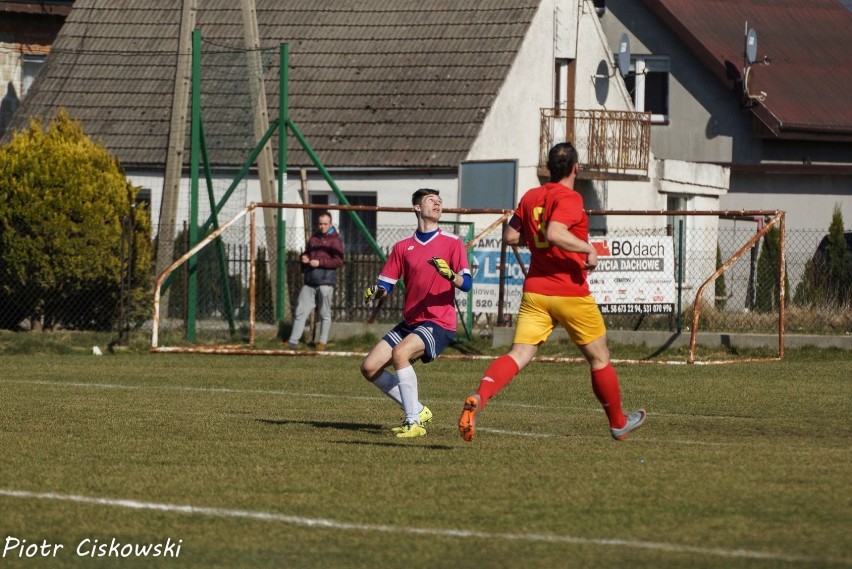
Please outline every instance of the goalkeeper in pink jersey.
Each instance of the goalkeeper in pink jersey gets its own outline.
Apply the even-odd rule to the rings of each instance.
[[[444,207],[439,192],[433,189],[418,189],[412,196],[412,202],[418,225],[414,234],[395,244],[376,282],[364,291],[365,304],[389,295],[399,278],[403,280],[405,288],[403,321],[387,332],[364,359],[360,367],[363,376],[403,408],[405,418],[402,425],[392,429],[398,438],[413,438],[427,435],[424,424],[432,419],[432,412],[419,401],[417,375],[411,363],[419,358],[424,364],[433,361],[453,340],[456,331],[455,290],[469,291],[472,285],[465,246],[460,238],[443,232],[437,227]],[[385,369],[392,365],[394,372]]]

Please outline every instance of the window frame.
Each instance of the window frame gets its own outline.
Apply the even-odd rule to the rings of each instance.
[[[332,213],[333,220],[337,212],[337,219],[335,226],[339,232],[343,242],[345,253],[364,253],[371,252],[372,248],[364,237],[360,235],[357,227],[347,211],[337,211]],[[359,205],[374,206],[378,205],[378,193],[344,193],[344,197],[352,205]],[[310,204],[339,205],[340,201],[337,195],[329,192],[309,192],[309,200]],[[362,211],[358,214],[366,228],[375,236],[377,229],[377,214],[373,211]],[[314,209],[311,216],[312,220],[312,230],[315,226],[319,211]]]
[[[651,124],[666,125],[670,123],[670,60],[669,56],[653,55],[631,55],[630,72],[625,78],[636,112],[651,112]],[[665,80],[665,113],[660,113],[647,109],[648,88],[647,77],[651,73],[658,74],[664,74]],[[649,69],[649,67],[660,67],[660,69]]]
[[[35,53],[23,53],[21,59],[21,98],[25,97],[30,90],[38,74],[42,68],[46,59],[46,55]]]

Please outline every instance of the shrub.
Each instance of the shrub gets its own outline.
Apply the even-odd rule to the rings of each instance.
[[[850,237],[844,232],[844,223],[839,205],[835,205],[827,235],[819,245],[813,257],[807,261],[802,279],[797,287],[794,297],[794,303],[801,306],[833,306],[846,309],[852,305],[852,251],[849,246]]]
[[[16,329],[25,318],[48,329],[58,326],[80,329],[107,330],[112,328],[116,318],[123,274],[122,251],[122,219],[129,215],[135,220],[132,250],[135,254],[132,297],[139,302],[150,280],[150,228],[144,210],[131,207],[137,190],[127,180],[118,162],[103,147],[86,137],[80,125],[63,111],[44,129],[41,120],[33,119],[26,130],[14,133],[11,142],[0,149],[0,259],[0,328]]]
[[[727,288],[725,278],[725,273],[723,273],[714,281],[715,303],[715,308],[718,310],[724,310],[727,303]],[[723,263],[722,263],[720,247],[717,242],[716,257],[716,268],[717,270],[722,267]]]
[[[756,271],[755,311],[763,313],[773,312],[779,309],[780,289],[778,285],[779,281],[780,237],[780,231],[777,225],[772,227],[765,233]],[[785,270],[785,291],[790,289]]]

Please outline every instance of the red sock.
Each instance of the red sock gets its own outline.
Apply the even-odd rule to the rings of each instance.
[[[621,428],[625,426],[627,419],[623,412],[622,407],[619,384],[617,375],[611,363],[608,363],[606,367],[591,371],[592,385],[594,393],[596,397],[602,405],[609,421],[611,428]]]
[[[503,355],[494,360],[487,369],[484,376],[481,381],[477,393],[481,399],[481,407],[483,408],[488,400],[495,395],[507,385],[519,371],[519,367],[513,358],[508,355]]]

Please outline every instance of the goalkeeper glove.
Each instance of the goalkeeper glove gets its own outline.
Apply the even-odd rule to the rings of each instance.
[[[365,289],[363,295],[365,304],[369,304],[376,300],[383,298],[387,294],[387,290],[383,287],[376,284],[370,286]]]
[[[440,275],[449,281],[453,282],[455,280],[456,274],[449,266],[445,260],[439,257],[434,257],[428,262],[433,265]]]

